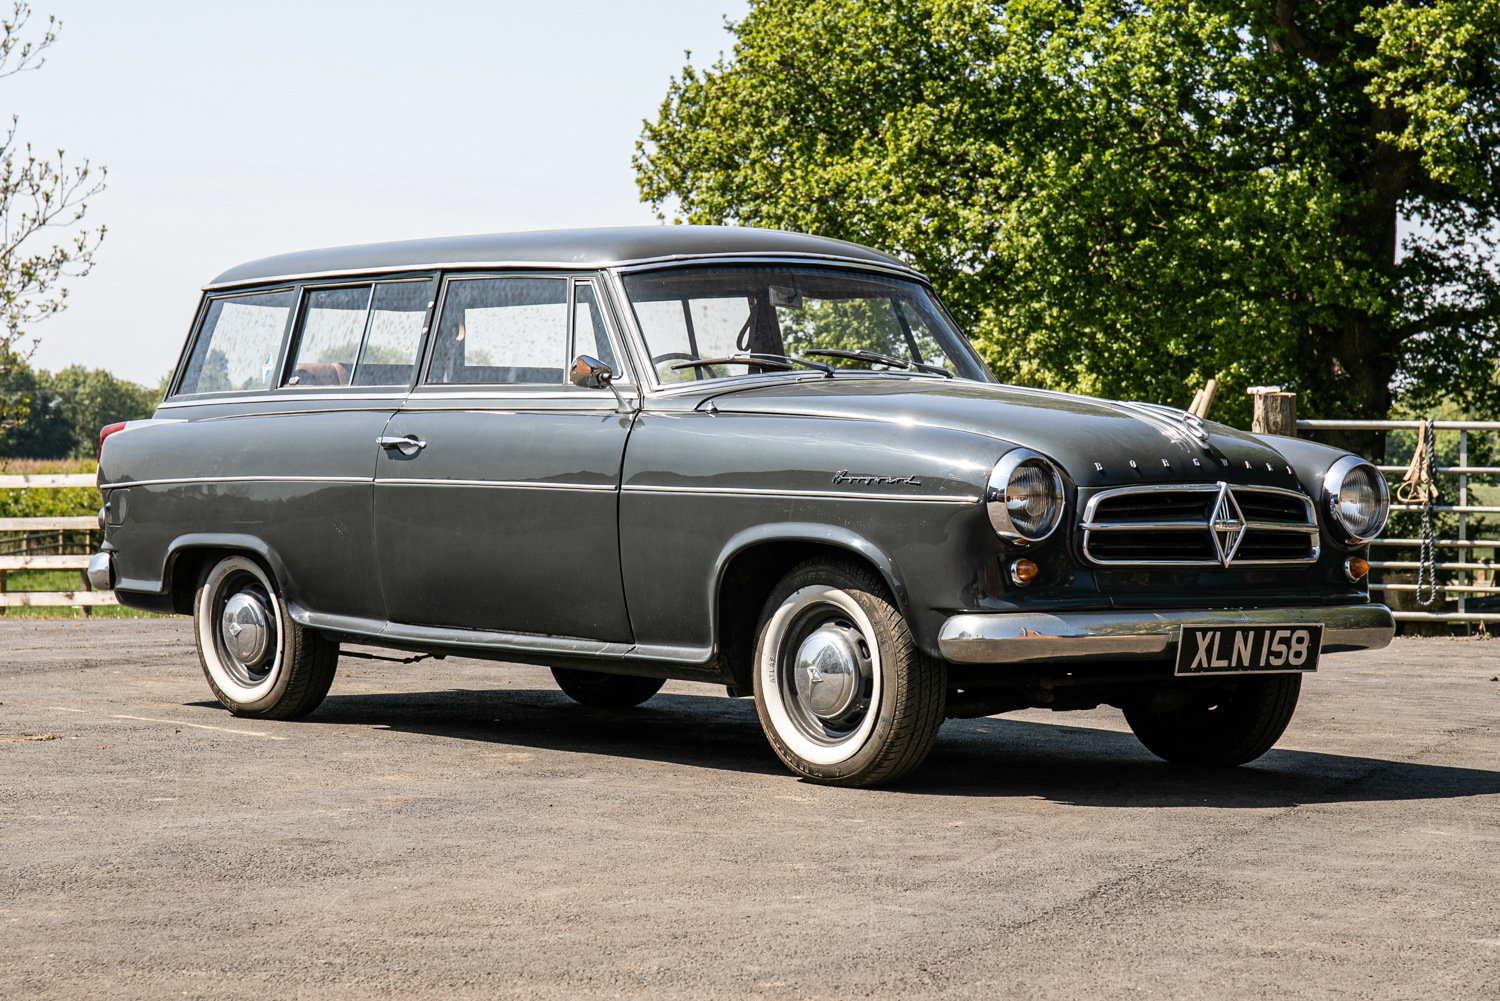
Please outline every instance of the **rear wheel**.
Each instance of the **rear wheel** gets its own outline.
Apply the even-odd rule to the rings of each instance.
[[[1155,755],[1175,764],[1228,767],[1247,763],[1268,751],[1281,736],[1295,712],[1300,690],[1301,674],[1249,675],[1199,697],[1187,706],[1165,711],[1152,712],[1139,708],[1125,708],[1125,718],[1142,744]]]
[[[664,679],[619,675],[584,670],[552,668],[553,676],[564,693],[579,703],[596,708],[625,708],[639,705],[656,694],[665,683]]]
[[[946,665],[923,656],[879,576],[864,564],[843,560],[814,560],[799,566],[782,579],[766,603],[760,623],[754,666],[754,690],[758,715],[774,751],[794,773],[819,783],[848,786],[869,786],[900,779],[918,767],[929,753],[943,720],[946,701]]]
[[[340,647],[292,621],[270,575],[254,560],[237,554],[208,565],[200,580],[194,602],[195,640],[203,671],[217,699],[236,716],[275,719],[294,719],[312,712],[326,696],[336,671]]]

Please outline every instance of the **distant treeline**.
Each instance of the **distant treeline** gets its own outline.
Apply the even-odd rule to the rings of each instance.
[[[29,398],[29,415],[20,425],[0,433],[0,458],[94,458],[100,428],[110,423],[151,417],[163,395],[165,385],[149,388],[116,377],[104,370],[73,366],[55,373],[17,365],[0,378],[0,392],[12,399],[22,396]]]

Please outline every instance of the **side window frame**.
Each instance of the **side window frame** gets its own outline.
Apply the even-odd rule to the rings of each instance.
[[[365,318],[355,356],[355,369],[351,371],[351,379],[358,366],[359,354],[363,347],[369,324],[370,303],[373,299],[374,279],[354,279],[322,283],[304,283],[297,286],[298,296],[294,307],[292,321],[286,339],[279,376],[277,391],[306,392],[312,390],[348,390],[353,386],[310,386],[289,385],[288,381],[295,370],[296,360],[292,349],[300,350],[307,310],[307,302],[312,294],[319,291],[346,288],[370,287],[371,294],[366,303]]]
[[[269,394],[277,388],[271,386],[258,390],[231,390],[214,393],[198,393],[182,395],[180,391],[182,381],[203,334],[203,328],[214,301],[280,292],[291,292],[294,297],[292,308],[284,325],[279,344],[276,371],[280,372],[285,368],[289,338],[300,313],[301,284],[279,282],[266,286],[258,286],[203,293],[192,329],[173,376],[169,391],[162,402],[206,399],[249,394]]]
[[[345,276],[323,281],[300,282],[294,285],[297,295],[290,324],[284,335],[278,390],[301,392],[313,390],[346,394],[409,391],[422,383],[437,308],[441,307],[442,273],[437,271]],[[299,344],[305,306],[309,293],[324,289],[357,287],[368,284],[372,289],[350,385],[308,387],[288,386],[287,381],[294,371],[295,359],[291,350]],[[413,363],[414,373],[407,383],[387,386],[359,386],[352,384],[369,334],[375,291],[381,284],[424,283],[433,288],[424,314],[419,343]]]
[[[452,391],[465,388],[478,392],[490,393],[523,390],[533,393],[575,389],[568,380],[568,371],[575,354],[568,353],[573,345],[572,319],[574,298],[573,279],[595,280],[596,297],[598,288],[597,278],[591,275],[567,271],[529,269],[513,271],[443,271],[438,276],[438,292],[429,313],[422,356],[413,389]],[[495,279],[501,278],[530,278],[565,281],[564,306],[565,325],[561,380],[557,383],[432,383],[428,381],[431,367],[436,350],[437,330],[440,326],[450,288],[455,281]],[[610,321],[605,318],[606,332],[611,333]],[[610,342],[619,349],[613,336]]]

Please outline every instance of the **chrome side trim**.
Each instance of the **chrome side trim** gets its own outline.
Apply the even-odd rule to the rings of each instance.
[[[812,499],[894,501],[928,503],[976,504],[982,499],[976,495],[891,494],[748,488],[708,488],[676,486],[625,485],[622,489],[627,492],[644,493],[744,496],[785,497]]]
[[[493,487],[614,492],[618,488],[613,484],[581,484],[541,481],[514,481],[426,478],[378,478],[373,481],[380,486],[456,486]]]
[[[1387,647],[1394,634],[1395,623],[1390,609],[1381,604],[1308,608],[1243,608],[1190,610],[1054,613],[983,613],[955,615],[946,620],[939,633],[938,644],[943,657],[951,662],[988,664],[1079,663],[1094,661],[1169,659],[1174,653],[1183,625],[1246,625],[1302,622],[1324,624],[1322,651],[1326,653]]]
[[[431,646],[622,661],[629,660],[669,661],[687,665],[703,665],[711,659],[713,648],[678,647],[611,642],[585,638],[405,624],[356,617],[313,612],[289,601],[288,611],[293,620],[304,626],[420,648]]]
[[[326,476],[223,476],[221,477],[192,477],[129,481],[121,481],[99,485],[100,490],[128,487],[204,483],[259,482],[317,482],[340,483],[373,483],[373,477]]]
[[[406,399],[408,393],[404,390],[398,393],[355,393],[335,394],[331,393],[293,392],[283,393],[278,390],[269,390],[240,396],[212,396],[208,394],[169,398],[158,405],[159,410],[198,406],[297,401],[327,401],[356,402],[367,400],[397,401]],[[286,413],[306,413],[293,410]]]

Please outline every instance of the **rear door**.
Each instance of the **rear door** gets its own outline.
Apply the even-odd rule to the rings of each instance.
[[[380,579],[392,622],[629,642],[631,635],[620,576],[617,525],[620,467],[632,418],[618,413],[612,392],[574,387],[565,376],[575,353],[595,356],[621,371],[593,280],[585,276],[490,274],[448,278],[425,380],[384,430],[387,439],[407,439],[412,444],[383,450],[376,464],[375,519]]]
[[[380,432],[407,395],[415,375],[436,284],[431,273],[412,278],[286,287],[212,296],[173,394],[157,414],[186,422],[150,428],[151,468],[137,475],[148,482],[129,488],[129,530],[152,537],[149,545],[123,547],[126,552],[163,553],[171,544],[248,546],[264,551],[292,603],[315,612],[383,622],[386,616],[375,564],[373,484]],[[161,566],[122,567],[122,577],[156,578]]]

